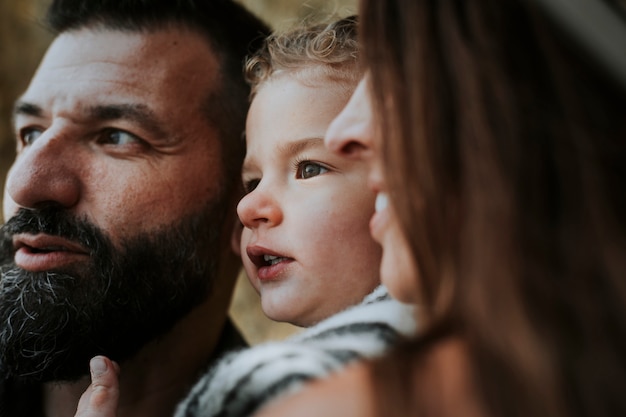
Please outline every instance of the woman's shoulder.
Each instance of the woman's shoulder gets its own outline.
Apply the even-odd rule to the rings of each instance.
[[[436,410],[438,415],[461,415],[475,417],[484,417],[475,388],[471,361],[467,346],[462,340],[452,337],[438,341],[427,350],[418,353],[413,365],[406,363],[406,369],[410,369],[412,385],[409,389],[410,397],[414,400],[421,399],[422,403],[416,404],[411,408],[418,415],[423,414],[418,411]],[[369,362],[359,362],[328,378],[311,383],[299,393],[271,402],[254,417],[317,417],[321,415],[328,417],[376,417],[376,401],[379,384],[386,382],[373,379],[372,369],[377,365]],[[385,359],[395,360],[393,354]]]
[[[367,417],[374,416],[369,372],[366,363],[359,363],[347,367],[346,369],[328,378],[310,383],[305,389],[295,394],[268,404],[257,413],[254,417],[318,417],[322,415],[326,417],[348,417],[352,416]]]
[[[479,385],[476,376],[476,370],[472,360],[471,349],[467,342],[462,338],[457,336],[447,336],[430,345],[427,349],[421,350],[415,356],[411,367],[412,371],[413,398],[416,402],[415,407],[423,412],[418,414],[430,414],[446,416],[462,415],[468,417],[484,417],[486,414],[481,404],[481,396],[478,389]]]

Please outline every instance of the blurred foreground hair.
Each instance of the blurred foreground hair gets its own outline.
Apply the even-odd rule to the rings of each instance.
[[[421,289],[434,321],[421,339],[376,366],[374,383],[386,393],[379,396],[387,415],[450,415],[451,404],[437,406],[441,385],[427,379],[433,372],[419,376],[429,352],[443,340],[462,340],[480,406],[488,416],[626,416],[626,192],[626,90],[607,71],[532,0],[361,0],[362,38],[372,94],[383,137],[383,151],[393,202],[419,268]]]

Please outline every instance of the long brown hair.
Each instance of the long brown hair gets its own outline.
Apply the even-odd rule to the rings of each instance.
[[[425,346],[432,346],[432,335],[456,336],[464,340],[480,402],[488,416],[605,416],[626,415],[626,153],[626,92],[550,19],[529,0],[362,0],[360,18],[365,61],[371,73],[371,92],[384,134],[383,150],[392,200],[417,263],[426,305],[435,318],[432,325],[410,350],[417,364]],[[378,364],[405,373],[411,366],[393,367],[394,357]],[[403,393],[419,397],[419,386]],[[417,415],[422,415],[418,400],[411,405]],[[411,410],[396,407],[400,415],[411,415]],[[383,384],[394,384],[399,378],[388,378]]]

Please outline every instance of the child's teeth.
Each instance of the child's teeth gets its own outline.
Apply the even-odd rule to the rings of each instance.
[[[274,265],[284,260],[286,258],[272,255],[264,255],[263,257],[265,262],[269,263],[270,265]]]
[[[375,212],[379,212],[385,209],[388,205],[388,198],[387,194],[383,193],[378,193],[376,197],[375,206]]]

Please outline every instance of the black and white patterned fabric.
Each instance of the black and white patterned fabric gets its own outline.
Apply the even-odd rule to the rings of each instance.
[[[349,308],[283,341],[263,343],[254,347],[229,353],[199,379],[185,400],[179,404],[174,417],[240,417],[249,416],[269,401],[297,391],[308,381],[325,377],[356,359],[377,357],[383,353],[403,337],[409,337],[415,333],[416,324],[414,307],[398,302],[390,297],[385,287],[379,286],[359,304]]]

